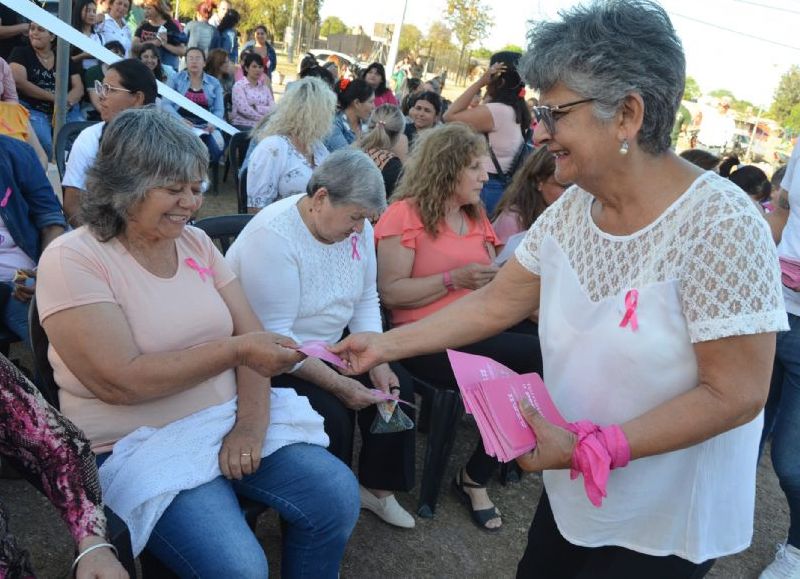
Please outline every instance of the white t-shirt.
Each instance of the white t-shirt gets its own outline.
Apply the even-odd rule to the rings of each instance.
[[[540,333],[546,385],[566,421],[587,419],[601,425],[622,424],[698,386],[698,368],[693,343],[787,329],[777,257],[768,227],[745,194],[730,181],[706,172],[654,222],[629,236],[614,236],[599,230],[591,216],[592,195],[576,186],[571,188],[536,221],[515,254],[522,265],[541,278]],[[592,547],[614,545],[657,556],[676,555],[696,563],[744,550],[752,539],[757,451],[763,422],[761,414],[756,419],[689,448],[640,459],[610,473],[602,508],[592,506],[585,494],[582,477],[572,481],[568,470],[545,471],[544,481],[560,533],[573,544]],[[626,295],[633,289],[638,290],[637,331],[621,323],[626,313]]]
[[[16,243],[7,228],[1,216],[0,219],[0,281],[11,281],[16,273],[17,269],[32,269],[36,267],[35,263]]]
[[[314,238],[303,221],[296,205],[306,194],[299,194],[278,201],[261,210],[244,228],[226,254],[226,260],[241,282],[249,302],[266,329],[291,337],[299,343],[310,340],[322,340],[329,343],[337,342],[347,326],[353,332],[382,331],[376,282],[377,270],[372,226],[365,220],[363,232],[338,243],[324,244]]]
[[[85,190],[86,174],[89,168],[94,162],[99,150],[99,143],[105,122],[100,122],[86,128],[77,136],[69,153],[66,165],[62,186]]]
[[[790,213],[782,234],[781,241],[778,247],[778,255],[794,259],[800,259],[800,171],[798,160],[800,156],[800,146],[795,146],[784,177],[781,183],[781,187],[788,192],[790,208]],[[783,292],[787,310],[791,314],[800,316],[800,294],[784,286]]]
[[[124,47],[126,57],[131,56],[132,40],[132,35],[129,27],[125,23],[121,26],[112,18],[107,15],[101,23],[96,26],[96,32],[102,37],[103,45],[113,40],[119,41]]]
[[[248,160],[247,187],[248,207],[262,208],[279,199],[299,193],[305,193],[307,184],[314,169],[301,153],[297,151],[286,136],[273,135],[265,138],[257,144]],[[323,143],[318,141],[311,146],[315,166],[319,166],[329,154]]]

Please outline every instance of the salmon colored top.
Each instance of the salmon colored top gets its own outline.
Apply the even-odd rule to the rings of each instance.
[[[415,204],[409,198],[391,204],[381,217],[374,229],[377,248],[381,239],[397,236],[401,236],[401,245],[414,251],[414,259],[410,278],[425,277],[459,268],[472,263],[489,265],[493,262],[485,244],[498,245],[498,239],[491,224],[483,211],[478,221],[469,220],[469,230],[461,237],[444,223],[440,224],[438,235],[434,238],[425,229]],[[397,326],[419,320],[437,311],[471,291],[467,289],[456,289],[439,299],[422,307],[391,310],[392,325]]]

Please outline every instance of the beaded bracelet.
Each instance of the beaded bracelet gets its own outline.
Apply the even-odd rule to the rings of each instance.
[[[78,565],[81,559],[90,552],[99,548],[106,547],[110,548],[114,552],[115,556],[118,556],[118,551],[116,547],[110,543],[104,542],[90,546],[80,553],[75,559],[72,565],[71,571],[71,575],[74,575]]]

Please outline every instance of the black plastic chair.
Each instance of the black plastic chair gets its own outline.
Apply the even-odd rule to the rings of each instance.
[[[240,131],[231,137],[227,146],[227,153],[223,176],[223,182],[226,182],[230,170],[233,170],[234,182],[238,192],[239,182],[239,173],[250,145],[251,139],[249,131]]]
[[[247,199],[247,177],[248,171],[246,167],[242,172],[238,179],[237,188],[237,211],[241,214],[245,214],[248,212]]]
[[[203,230],[215,243],[224,255],[238,235],[247,224],[253,216],[248,214],[234,214],[228,215],[209,217],[201,219],[195,222],[194,226]]]
[[[75,122],[66,123],[57,134],[54,146],[55,161],[57,166],[60,178],[63,182],[65,172],[65,168],[69,153],[75,140],[80,132],[97,123],[94,121],[79,121]]]

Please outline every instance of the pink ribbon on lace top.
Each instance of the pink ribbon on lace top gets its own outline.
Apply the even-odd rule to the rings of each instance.
[[[354,260],[361,260],[361,257],[358,251],[357,245],[359,240],[359,236],[354,234],[350,237],[352,250],[351,257]]]
[[[636,310],[638,306],[638,290],[632,289],[627,292],[625,299],[625,304],[626,312],[619,325],[620,328],[629,325],[633,331],[638,331],[638,319],[636,314]]]
[[[190,257],[185,259],[185,263],[191,268],[198,272],[202,281],[205,282],[207,277],[205,276],[214,277],[214,273],[212,269],[207,267],[204,267],[198,264],[197,261]]]

